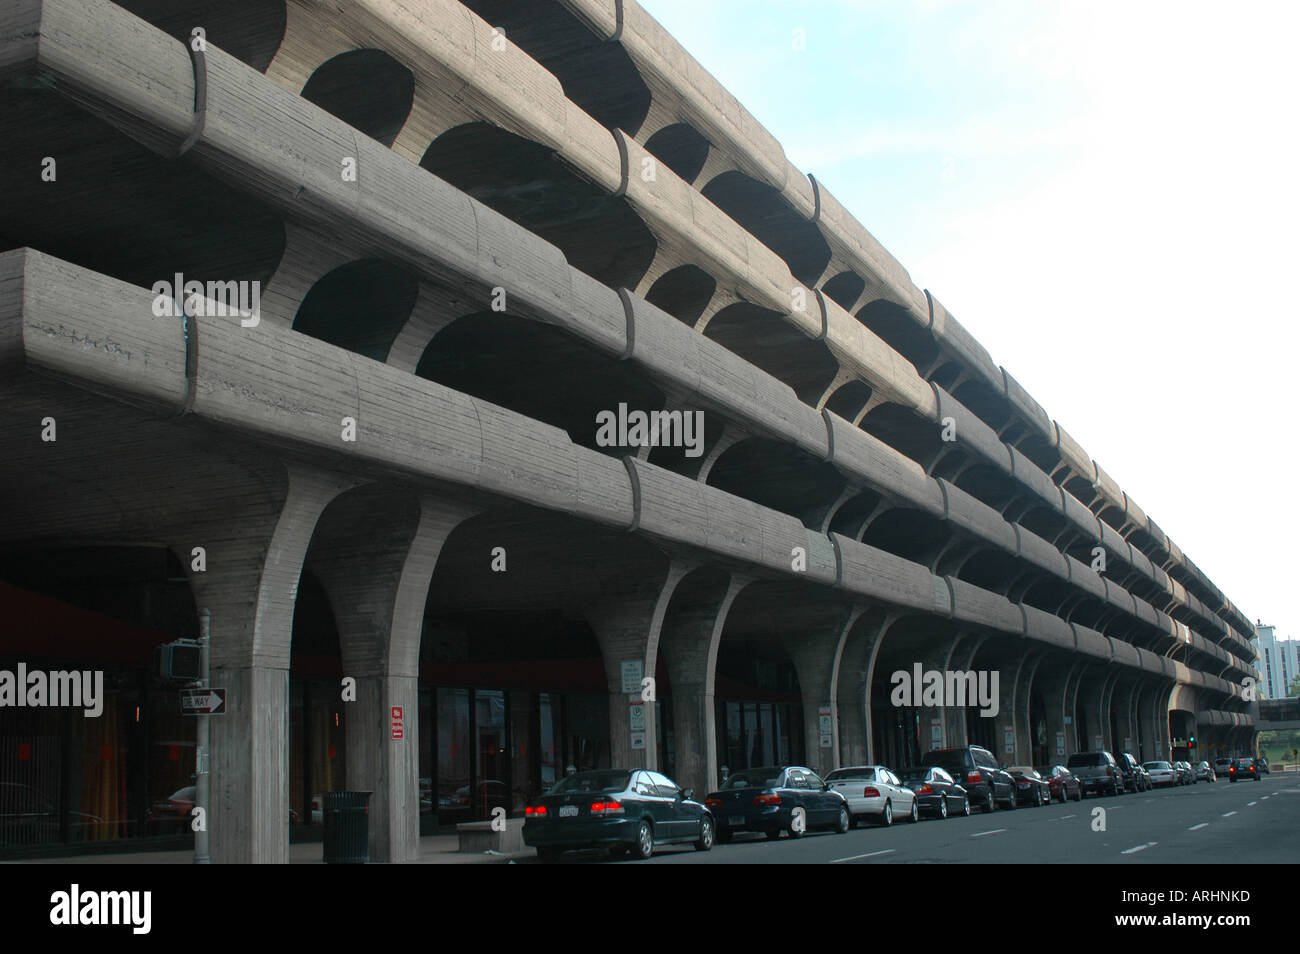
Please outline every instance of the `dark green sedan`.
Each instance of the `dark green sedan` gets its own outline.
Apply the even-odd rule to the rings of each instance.
[[[712,814],[700,803],[692,800],[692,790],[683,790],[661,773],[643,769],[611,769],[581,772],[563,779],[541,798],[526,807],[523,837],[525,844],[536,849],[541,860],[553,860],[564,850],[604,847],[617,856],[631,852],[637,858],[650,858],[657,844],[692,843],[697,850],[706,851],[712,848],[716,829]]]

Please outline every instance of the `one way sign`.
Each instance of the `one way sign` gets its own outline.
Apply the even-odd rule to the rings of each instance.
[[[181,698],[182,714],[186,716],[208,714],[208,715],[225,714],[226,688],[210,688],[208,689],[189,689],[181,690]]]

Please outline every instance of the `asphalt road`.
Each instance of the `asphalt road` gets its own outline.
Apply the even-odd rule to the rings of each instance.
[[[1279,772],[1254,781],[1206,783],[1115,797],[1090,797],[1074,802],[938,820],[924,818],[915,825],[897,821],[889,828],[861,827],[844,834],[810,833],[801,838],[767,842],[762,836],[738,835],[733,843],[697,853],[689,846],[664,846],[647,862],[616,861],[603,852],[573,852],[563,855],[560,863],[703,864],[747,863],[752,864],[830,863],[843,864],[913,863],[1063,863],[1138,864],[1295,863],[1300,857],[1300,774]],[[1093,830],[1101,822],[1097,810],[1104,810],[1104,830]]]

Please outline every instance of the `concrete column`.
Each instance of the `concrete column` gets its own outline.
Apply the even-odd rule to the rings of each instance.
[[[1047,727],[1049,763],[1064,763],[1076,750],[1073,728],[1073,713],[1068,709],[1067,700],[1070,696],[1067,692],[1067,686],[1071,683],[1073,674],[1078,667],[1078,663],[1053,662],[1047,661],[1036,672],[1036,683],[1044,699]],[[1063,751],[1057,749],[1059,740]],[[1067,715],[1071,721],[1066,722]]]
[[[859,765],[872,763],[871,701],[870,696],[873,663],[883,630],[896,618],[879,610],[871,610],[857,617],[849,629],[841,654],[838,672],[837,705],[838,711],[839,765]]]
[[[839,766],[838,719],[838,672],[842,651],[849,633],[862,611],[855,609],[850,612],[845,620],[834,628],[786,639],[785,646],[796,672],[801,693],[806,760],[807,765],[823,776]],[[822,748],[819,716],[823,707],[830,707],[830,745]]]
[[[624,693],[622,685],[622,663],[640,661],[643,677],[653,677],[662,625],[667,609],[677,585],[692,567],[675,559],[669,566],[664,579],[656,591],[645,591],[620,598],[611,598],[591,608],[587,615],[601,649],[607,679],[609,705],[611,766],[658,768],[657,734],[652,703],[647,705],[644,734],[644,747],[633,748],[629,713],[630,703],[640,697],[641,693]]]
[[[339,631],[344,674],[356,681],[355,701],[346,701],[347,788],[370,791],[370,859],[377,862],[401,862],[419,857],[419,764],[418,667],[420,639],[429,584],[441,547],[454,528],[477,510],[456,502],[362,488],[343,495],[325,510],[309,553],[309,562],[328,594]],[[394,707],[402,709],[401,738],[393,738],[392,718]]]
[[[718,645],[728,613],[737,595],[750,581],[748,577],[720,575],[719,585],[702,594],[700,600],[671,615],[664,625],[660,646],[666,657],[671,688],[676,761],[674,781],[681,787],[694,789],[699,798],[718,787],[718,761],[714,681]]]
[[[1022,673],[1025,669],[1026,658],[1023,654],[1007,660],[999,667],[999,710],[996,720],[997,729],[996,738],[997,747],[995,755],[1000,764],[1021,764],[1020,756],[1018,723],[1025,720],[1017,717],[1018,688]],[[1005,739],[1010,730],[1013,750],[1007,753]]]
[[[1075,708],[1077,722],[1080,711],[1085,722],[1076,725],[1076,738],[1079,751],[1091,751],[1106,745],[1105,740],[1109,733],[1104,716],[1103,699],[1106,682],[1106,670],[1100,665],[1091,665],[1080,675]]]
[[[288,862],[288,675],[293,612],[301,569],[317,519],[331,499],[351,484],[348,479],[291,465],[282,506],[275,512],[242,512],[234,501],[220,500],[209,513],[189,525],[183,542],[172,542],[187,566],[196,607],[211,610],[211,685],[227,689],[226,714],[211,718],[211,808],[208,818],[213,862],[225,863]],[[196,572],[189,558],[192,545],[202,545],[206,552],[206,569]]]
[[[1030,702],[1031,692],[1035,676],[1043,660],[1043,654],[1031,651],[1024,663],[1018,679],[1015,694],[1015,740],[1017,760],[1015,764],[1033,765],[1035,761],[1034,754],[1036,741]]]

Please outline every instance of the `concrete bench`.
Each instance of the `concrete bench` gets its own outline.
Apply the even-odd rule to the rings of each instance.
[[[461,823],[456,826],[459,842],[458,852],[482,853],[490,850],[505,853],[523,852],[527,850],[522,838],[523,819],[506,818],[504,831],[494,831],[492,821],[480,821]]]

